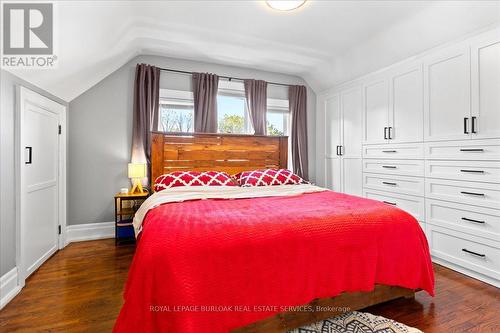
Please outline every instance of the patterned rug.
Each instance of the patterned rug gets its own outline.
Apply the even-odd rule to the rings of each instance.
[[[288,333],[423,333],[422,331],[383,317],[361,312],[354,311],[329,319],[323,320],[313,324],[288,331]]]

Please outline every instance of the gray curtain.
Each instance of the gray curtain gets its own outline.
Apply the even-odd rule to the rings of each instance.
[[[294,173],[307,180],[308,178],[308,162],[307,139],[307,91],[305,86],[289,86],[289,109],[292,117],[291,126],[291,147],[293,167]]]
[[[192,78],[194,101],[194,128],[195,132],[200,132],[217,133],[217,97],[219,77],[215,74],[203,73],[193,73]]]
[[[250,119],[254,129],[254,134],[259,135],[266,135],[267,129],[266,123],[267,103],[267,82],[260,80],[246,79],[248,80],[244,80],[244,84],[246,101]]]
[[[160,69],[151,65],[143,64],[137,64],[136,68],[134,88],[133,121],[132,152],[131,162],[136,163],[147,163],[148,176],[147,177],[147,184],[150,184],[151,162],[151,131],[156,130],[158,126],[159,92],[159,87]]]

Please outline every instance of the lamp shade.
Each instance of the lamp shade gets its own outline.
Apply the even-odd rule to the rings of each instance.
[[[147,176],[147,167],[145,163],[129,163],[128,166],[128,177],[131,178],[143,178]]]

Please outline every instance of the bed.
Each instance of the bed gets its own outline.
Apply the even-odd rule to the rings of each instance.
[[[137,248],[124,293],[125,302],[115,325],[114,332],[282,332],[350,310],[357,310],[368,306],[402,297],[413,297],[416,290],[424,290],[432,295],[434,291],[434,280],[427,241],[416,220],[404,211],[380,202],[325,190],[310,184],[257,187],[256,188],[216,187],[179,188],[156,193],[147,200],[136,216],[134,223],[139,232]],[[203,171],[218,170],[231,174],[262,168],[287,168],[287,138],[243,135],[200,134],[181,135],[152,133],[152,180],[167,172],[185,170]]]

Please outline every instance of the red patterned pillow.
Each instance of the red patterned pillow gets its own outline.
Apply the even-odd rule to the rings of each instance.
[[[245,187],[260,186],[281,185],[298,184],[307,183],[302,178],[296,175],[289,170],[285,169],[265,169],[263,170],[245,171],[235,175],[235,177],[240,186]]]
[[[236,186],[232,178],[226,172],[210,171],[203,172],[191,171],[177,171],[159,176],[155,181],[154,190],[158,192],[171,187],[192,186]]]

